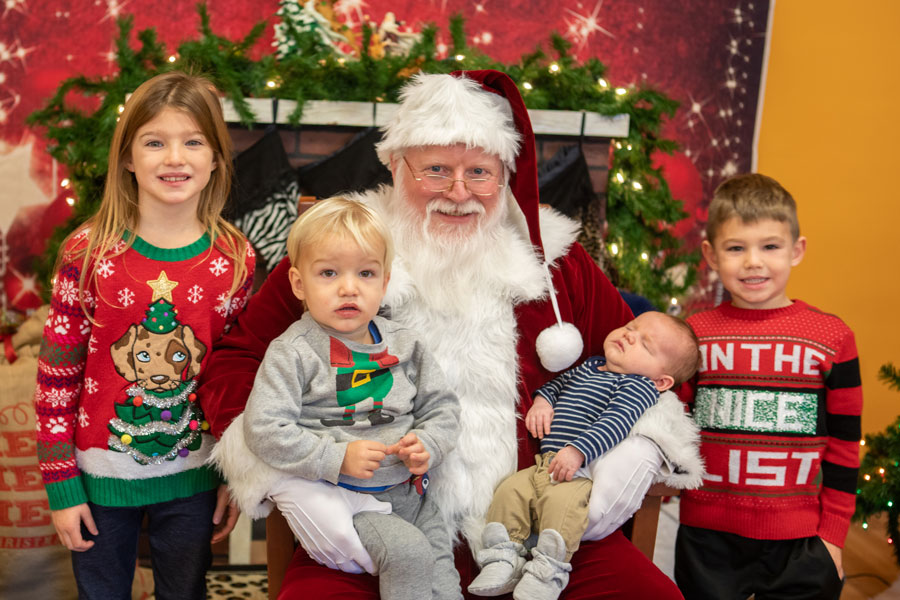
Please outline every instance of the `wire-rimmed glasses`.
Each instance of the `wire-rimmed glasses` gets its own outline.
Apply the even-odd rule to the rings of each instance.
[[[462,179],[457,179],[443,175],[428,173],[422,173],[420,177],[408,162],[404,156],[403,159],[410,171],[414,179],[421,184],[428,191],[439,193],[445,193],[451,190],[455,182],[461,181],[470,193],[479,196],[489,196],[495,193],[499,186],[496,176],[484,177],[465,177]]]

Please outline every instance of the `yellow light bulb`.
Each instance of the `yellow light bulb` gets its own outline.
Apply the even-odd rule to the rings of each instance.
[[[615,176],[617,181],[621,184],[622,182],[623,184],[625,180],[623,175],[620,170],[619,172],[617,172]]]
[[[624,88],[618,87],[620,88],[616,88],[615,93],[620,96],[625,95],[627,92],[628,91]]]
[[[598,85],[602,88],[608,88],[608,82],[603,78],[599,78],[598,81]]]
[[[633,180],[632,185],[635,190],[640,190],[642,189],[642,185],[638,182]]]
[[[176,62],[177,58],[175,55],[170,55],[168,58],[168,62],[172,63]]]
[[[618,255],[619,251],[619,247],[616,243],[612,243],[610,246],[610,253],[614,256]]]
[[[649,255],[645,252],[642,252],[640,258],[641,256],[641,260],[646,261],[649,259]]]
[[[533,85],[529,82],[525,82],[524,81],[523,86],[526,90],[531,90],[533,89]]]

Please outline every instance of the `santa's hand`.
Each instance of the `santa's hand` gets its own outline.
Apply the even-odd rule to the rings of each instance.
[[[231,499],[227,485],[221,484],[217,491],[217,502],[212,519],[214,524],[213,534],[210,542],[214,544],[225,539],[234,528],[240,514],[240,511],[235,500]]]
[[[386,453],[389,454],[396,454],[413,475],[421,475],[427,472],[430,459],[430,453],[426,450],[424,445],[414,432],[410,432],[394,444],[388,447]]]
[[[565,481],[571,481],[576,471],[581,467],[584,462],[584,457],[583,453],[572,446],[566,446],[558,452],[551,461],[548,470],[553,480],[558,482]]]
[[[369,440],[357,440],[349,443],[339,473],[360,479],[368,479],[373,477],[374,473],[379,467],[386,454],[387,447],[380,442]]]
[[[532,406],[527,413],[525,419],[526,426],[531,435],[542,440],[544,436],[550,434],[554,411],[552,405],[541,394],[535,394]]]

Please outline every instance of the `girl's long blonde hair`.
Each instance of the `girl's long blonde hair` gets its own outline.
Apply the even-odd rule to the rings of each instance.
[[[167,108],[183,111],[194,120],[213,151],[216,167],[212,172],[208,183],[201,193],[196,216],[214,244],[234,262],[233,280],[230,293],[234,294],[246,276],[246,239],[240,231],[220,216],[229,195],[232,179],[232,144],[216,89],[206,78],[177,71],[172,71],[151,78],[139,86],[127,101],[115,129],[109,152],[107,176],[102,201],[98,211],[64,240],[53,271],[58,272],[63,263],[82,259],[79,281],[79,295],[83,300],[85,287],[96,278],[97,259],[122,253],[133,244],[139,221],[138,188],[134,174],[126,168],[130,155],[131,146],[138,130]],[[72,238],[84,234],[87,240],[73,249],[68,249]],[[131,232],[124,246],[114,251],[113,247],[123,239],[126,231]]]

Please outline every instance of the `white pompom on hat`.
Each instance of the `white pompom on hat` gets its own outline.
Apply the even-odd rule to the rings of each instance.
[[[504,73],[493,70],[454,72],[450,76],[438,74],[416,74],[400,93],[400,104],[391,121],[384,126],[382,140],[375,146],[379,159],[387,166],[409,148],[463,144],[470,148],[480,148],[489,154],[496,155],[510,172],[509,187],[525,218],[531,243],[543,255],[539,221],[539,195],[535,140],[527,109],[514,81]],[[549,371],[556,372],[571,366],[580,356],[584,346],[581,334],[573,324],[562,322],[548,267],[545,262],[548,289],[556,323],[541,332],[536,341],[536,350],[543,366]]]

